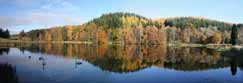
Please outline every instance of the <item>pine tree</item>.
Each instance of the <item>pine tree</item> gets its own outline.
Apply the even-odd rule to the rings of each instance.
[[[237,34],[238,36],[237,26],[234,24],[232,28],[231,37],[231,43],[232,45],[236,45],[237,41]]]
[[[3,37],[4,34],[2,29],[0,27],[0,38],[4,38]]]
[[[6,38],[10,39],[8,38],[10,38],[10,34],[8,28],[5,32]]]
[[[10,34],[8,30],[8,29],[4,31],[3,29],[0,29],[0,37],[3,38],[10,38]]]

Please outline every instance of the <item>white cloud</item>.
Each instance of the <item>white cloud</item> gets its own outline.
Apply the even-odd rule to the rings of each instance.
[[[41,7],[41,8],[35,11],[30,13],[29,15],[34,22],[34,23],[45,24],[49,24],[47,23],[54,24],[59,24],[57,23],[66,24],[77,24],[81,22],[80,19],[80,17],[72,13],[76,13],[81,10],[78,9],[78,7],[74,6],[69,2],[61,0],[51,0],[48,2],[49,3],[42,6]]]
[[[44,2],[41,0],[12,0],[14,1],[6,0],[0,0],[1,3],[3,3],[7,2],[15,6],[16,6],[17,10],[22,12],[17,12],[15,10],[11,10],[12,12],[16,12],[14,15],[9,16],[3,15],[0,14],[0,28],[8,28],[14,34],[19,31],[27,29],[28,31],[31,25],[33,27],[32,29],[36,28],[36,26],[54,26],[74,24],[81,24],[82,22],[80,14],[79,16],[80,9],[76,6],[72,4],[69,0],[44,0]],[[21,11],[21,8],[27,8],[25,7],[30,7],[30,10],[25,11]],[[28,28],[28,29],[26,28],[27,26]],[[37,27],[40,28],[42,27]]]
[[[0,0],[0,4],[1,3],[7,4],[5,3],[9,4],[20,7],[26,7],[35,5],[40,3],[46,0]]]
[[[3,27],[10,27],[22,25],[26,25],[30,23],[32,21],[27,18],[21,18],[6,16],[0,16],[0,26]]]
[[[29,16],[33,24],[47,25],[58,24],[77,24],[81,22],[79,19],[79,17],[75,16],[71,16],[67,14],[63,13],[47,12],[34,12],[33,14],[32,12],[30,16]]]
[[[33,8],[33,9],[29,11],[16,13],[16,16],[0,16],[0,26],[3,27],[11,27],[18,26],[41,25],[56,25],[73,24],[81,24],[82,21],[81,20],[79,15],[76,13],[80,11],[78,7],[73,5],[72,3],[68,2],[68,0],[46,0],[44,4],[41,5],[37,8]],[[24,6],[31,4],[33,5],[40,4],[40,0],[14,0],[15,4]]]

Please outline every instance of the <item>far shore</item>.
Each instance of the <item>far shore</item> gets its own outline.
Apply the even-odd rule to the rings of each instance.
[[[188,44],[182,43],[178,44],[168,43],[168,46],[173,47],[203,47],[216,50],[218,51],[222,51],[229,50],[233,48],[234,49],[242,49],[243,47],[243,45],[238,45],[224,44]]]
[[[172,47],[203,47],[211,49],[214,49],[220,51],[228,50],[233,48],[238,49],[242,49],[243,47],[243,45],[234,45],[234,46],[230,44],[194,44],[178,43],[167,43],[167,46]],[[20,43],[31,43],[29,44],[34,43],[56,43],[71,44],[93,44],[93,42],[85,41],[28,41],[18,40],[14,40],[0,39],[0,46],[2,46],[1,43],[3,44]],[[108,45],[112,45],[115,43],[109,42]],[[124,45],[122,44],[121,44],[119,45]]]
[[[0,37],[0,44],[1,42],[4,43],[68,43],[81,44],[90,44],[93,42],[83,41],[31,41],[27,40],[29,41],[25,40],[15,40],[1,39]]]

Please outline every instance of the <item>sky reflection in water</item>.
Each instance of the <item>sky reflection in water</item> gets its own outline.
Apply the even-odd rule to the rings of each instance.
[[[10,75],[13,77],[9,77],[7,81],[6,78],[0,80],[1,83],[11,81],[15,82],[24,83],[51,83],[55,82],[60,83],[92,82],[187,82],[185,83],[210,82],[214,83],[217,82],[242,82],[243,72],[242,74],[243,66],[243,60],[242,50],[232,50],[225,52],[219,52],[214,50],[203,48],[177,48],[162,46],[137,46],[133,45],[125,46],[109,46],[105,45],[97,46],[88,45],[72,44],[34,44],[23,47],[0,48],[0,60],[1,64],[0,68],[1,78],[5,75]],[[7,72],[2,70],[10,70]]]

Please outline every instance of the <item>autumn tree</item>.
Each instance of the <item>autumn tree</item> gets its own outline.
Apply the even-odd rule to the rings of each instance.
[[[149,19],[142,16],[131,13],[117,12],[119,13],[113,13],[105,14],[86,23],[81,25],[76,25],[56,27],[48,29],[44,29],[28,32],[27,36],[33,39],[36,39],[52,41],[88,41],[96,43],[112,41],[113,42],[120,43],[133,44],[131,43],[137,44],[141,43],[148,44],[157,44],[163,42],[161,41],[166,41],[166,39],[162,39],[167,37],[167,41],[167,42],[172,43],[201,43],[205,44],[210,43],[230,43],[231,41],[230,37],[231,29],[232,25],[228,23],[207,19],[191,17],[166,18],[165,19],[155,20]],[[33,34],[37,32],[39,34]],[[163,35],[163,33],[166,34],[167,35]]]
[[[212,43],[219,44],[220,44],[220,43],[222,39],[221,38],[221,34],[216,32],[214,34],[210,39],[212,42]]]
[[[162,44],[165,40],[166,42],[165,36],[165,32],[164,34],[163,30],[159,30],[157,27],[153,26],[148,26],[145,30],[144,28],[145,32],[144,30],[144,34],[146,37],[146,39],[144,39],[144,43],[149,45]]]
[[[26,37],[26,34],[24,30],[22,30],[19,35],[20,38]]]
[[[66,27],[67,33],[67,35],[68,41],[72,41],[73,39],[73,27],[72,26],[68,26]]]
[[[165,30],[166,28],[167,41],[168,42],[172,43],[176,41],[176,28],[174,27],[166,27]]]
[[[132,30],[137,28],[124,28],[123,31],[124,36],[123,40],[124,38],[124,43],[129,44],[137,43],[136,42],[135,33],[134,35],[133,31],[136,32],[136,30]]]
[[[108,37],[105,31],[100,31],[102,30],[95,32],[95,40],[97,40],[97,42],[95,43],[102,44],[108,44]]]
[[[243,44],[243,32],[242,34],[243,30],[243,24],[239,24],[239,32],[242,32],[237,34],[239,34],[239,35],[238,39],[240,44]]]

